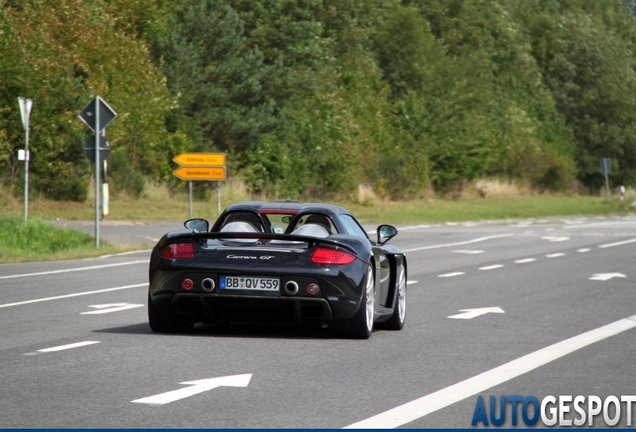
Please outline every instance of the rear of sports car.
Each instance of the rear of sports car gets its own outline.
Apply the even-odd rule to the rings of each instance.
[[[357,313],[363,297],[365,273],[368,267],[368,257],[362,256],[350,245],[331,240],[272,235],[261,235],[255,238],[214,235],[196,235],[189,233],[163,237],[153,251],[150,265],[149,318],[151,328],[158,332],[188,331],[194,323],[246,322],[279,323],[325,326],[335,320],[348,320]]]

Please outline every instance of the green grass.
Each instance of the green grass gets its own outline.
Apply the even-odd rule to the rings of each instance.
[[[625,214],[632,210],[626,203],[615,200],[607,200],[599,197],[579,196],[575,197],[561,196],[510,196],[484,199],[447,200],[435,199],[395,203],[391,202],[377,203],[372,205],[352,204],[345,204],[358,218],[367,223],[385,223],[398,224],[455,222],[461,221],[498,220],[524,218],[539,218],[555,216]]]
[[[14,217],[0,218],[0,263],[82,258],[91,257],[123,251],[128,248],[108,244],[100,245],[99,250],[95,246],[94,237],[84,233],[55,227],[44,221],[32,218],[27,221]]]

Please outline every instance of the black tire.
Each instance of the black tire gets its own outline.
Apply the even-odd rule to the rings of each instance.
[[[192,331],[194,324],[188,316],[173,314],[168,314],[163,312],[155,306],[149,294],[148,297],[148,312],[149,326],[153,332],[162,333],[186,333]]]
[[[407,275],[404,263],[401,263],[396,272],[396,296],[393,310],[393,314],[390,319],[383,323],[383,328],[388,330],[399,331],[404,327],[406,307],[407,283]]]
[[[352,339],[369,339],[372,333],[373,327],[373,318],[375,302],[375,283],[374,270],[373,266],[369,263],[363,284],[365,292],[363,294],[359,309],[353,317],[347,320],[336,321],[332,321],[329,326],[332,336]]]

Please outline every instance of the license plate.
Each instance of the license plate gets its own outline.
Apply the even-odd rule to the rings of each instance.
[[[220,278],[220,289],[254,290],[261,291],[279,291],[280,283],[280,278],[253,277],[239,276],[238,277],[222,276]]]

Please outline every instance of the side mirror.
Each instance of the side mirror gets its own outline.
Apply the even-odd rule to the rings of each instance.
[[[394,226],[388,225],[380,225],[377,229],[377,243],[381,245],[387,242],[396,235],[397,235],[398,231]]]
[[[189,229],[196,232],[207,232],[209,228],[209,223],[207,220],[198,218],[196,219],[191,219],[187,220],[184,224],[185,228]]]

